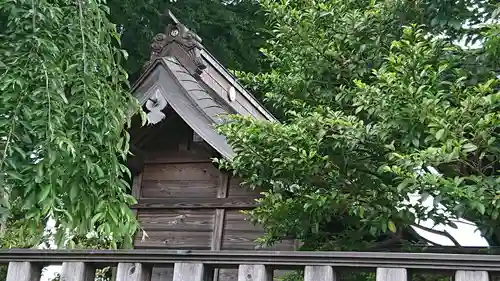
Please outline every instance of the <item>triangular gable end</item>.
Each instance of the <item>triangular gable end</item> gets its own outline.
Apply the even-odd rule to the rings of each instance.
[[[201,44],[201,39],[195,34],[171,16],[174,23],[167,26],[164,33],[157,34],[151,46],[152,50],[150,59],[143,74],[133,88],[133,94],[146,109],[152,123],[160,122],[165,117],[161,111],[168,105],[191,127],[193,131],[225,158],[231,159],[234,153],[224,137],[217,133],[213,126],[222,122],[221,117],[228,114],[240,114],[262,120],[277,121],[249,92],[247,92],[235,79]]]

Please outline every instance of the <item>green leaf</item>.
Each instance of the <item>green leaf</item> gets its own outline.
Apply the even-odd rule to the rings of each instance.
[[[92,218],[90,222],[91,222],[91,225],[95,225],[97,221],[103,217],[103,213],[96,213]]]
[[[386,147],[386,148],[392,151],[395,151],[394,141],[393,141],[389,144],[384,146]]]
[[[31,192],[26,198],[22,207],[22,210],[28,210],[34,206],[35,206],[36,202],[36,194],[35,192]]]
[[[49,185],[43,185],[42,187],[41,185],[41,190],[39,194],[38,195],[38,203],[42,203],[48,196],[51,190],[51,186]]]
[[[73,201],[77,198],[79,191],[79,186],[75,185],[73,185],[70,190],[70,200]]]
[[[11,177],[12,178],[20,181],[24,181],[24,179],[21,174],[18,173],[13,171],[9,171],[8,173],[7,171],[7,176]]]
[[[111,207],[109,210],[108,208],[108,213],[112,219],[114,223],[118,224],[118,218],[115,212]]]
[[[445,132],[445,131],[444,127],[443,129],[438,130],[435,135],[436,139],[436,140],[440,140],[443,136]]]
[[[420,143],[419,139],[415,138],[413,140],[412,138],[412,143],[415,147],[419,147]]]
[[[495,9],[492,14],[491,17],[493,18],[497,18],[500,14],[500,7],[496,9]]]
[[[485,207],[482,203],[478,202],[476,203],[476,207],[478,211],[481,215],[484,215],[485,211]]]
[[[397,230],[397,229],[393,221],[389,221],[388,224],[388,228],[391,232],[395,233]]]
[[[471,152],[476,151],[478,147],[475,145],[471,143],[468,143],[462,146],[462,148],[463,152],[467,153]]]

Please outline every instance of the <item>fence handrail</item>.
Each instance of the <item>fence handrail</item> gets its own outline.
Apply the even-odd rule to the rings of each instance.
[[[294,251],[234,251],[174,250],[145,250],[141,249],[127,250],[47,250],[25,249],[10,249],[8,250],[0,250],[0,263],[15,262],[55,263],[70,262],[103,263],[109,264],[124,263],[137,263],[158,265],[180,263],[202,263],[207,265],[228,266],[235,266],[243,264],[264,264],[268,266],[284,267],[289,266],[330,266],[340,268],[379,268],[384,267],[414,269],[449,270],[476,270],[495,272],[500,272],[500,255],[470,254],[401,253],[377,252],[316,252]]]

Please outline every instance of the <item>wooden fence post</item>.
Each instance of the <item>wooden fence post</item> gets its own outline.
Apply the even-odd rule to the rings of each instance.
[[[407,274],[407,270],[403,268],[377,268],[376,277],[376,281],[407,281],[408,279]]]
[[[7,276],[6,281],[29,281],[40,280],[41,272],[41,268],[29,262],[10,262],[8,268]]]
[[[488,272],[484,271],[457,271],[455,275],[455,281],[488,281],[489,277]]]
[[[204,265],[200,263],[176,263],[174,267],[173,281],[203,281],[204,277]]]
[[[62,264],[61,275],[61,281],[93,281],[95,276],[95,269],[91,267],[87,264],[83,262],[65,262]]]
[[[333,269],[331,266],[306,266],[305,268],[304,277],[304,281],[338,281],[341,279],[339,279],[337,274]]]
[[[239,266],[238,275],[238,281],[271,281],[273,276],[272,271],[268,269],[263,265],[241,265]]]
[[[116,281],[151,281],[151,276],[152,268],[146,267],[140,263],[119,263],[117,269],[116,277]]]

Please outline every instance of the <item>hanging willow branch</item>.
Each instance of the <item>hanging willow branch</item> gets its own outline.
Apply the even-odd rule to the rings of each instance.
[[[0,211],[4,218],[9,218],[13,211],[22,214],[22,220],[36,232],[40,222],[50,217],[56,221],[58,242],[66,241],[67,235],[87,233],[93,231],[104,237],[110,237],[114,241],[111,246],[116,247],[116,242],[131,243],[131,238],[138,225],[128,207],[135,201],[129,194],[129,171],[123,163],[128,153],[126,126],[130,108],[138,109],[137,104],[127,92],[127,75],[118,62],[122,53],[118,48],[116,28],[107,18],[107,7],[100,0],[78,1],[60,0],[47,2],[42,0],[23,0],[17,1],[3,0],[0,6],[0,25],[5,27],[0,34],[0,140],[2,151],[0,158],[1,191],[6,195]],[[8,202],[20,202],[10,207]]]

